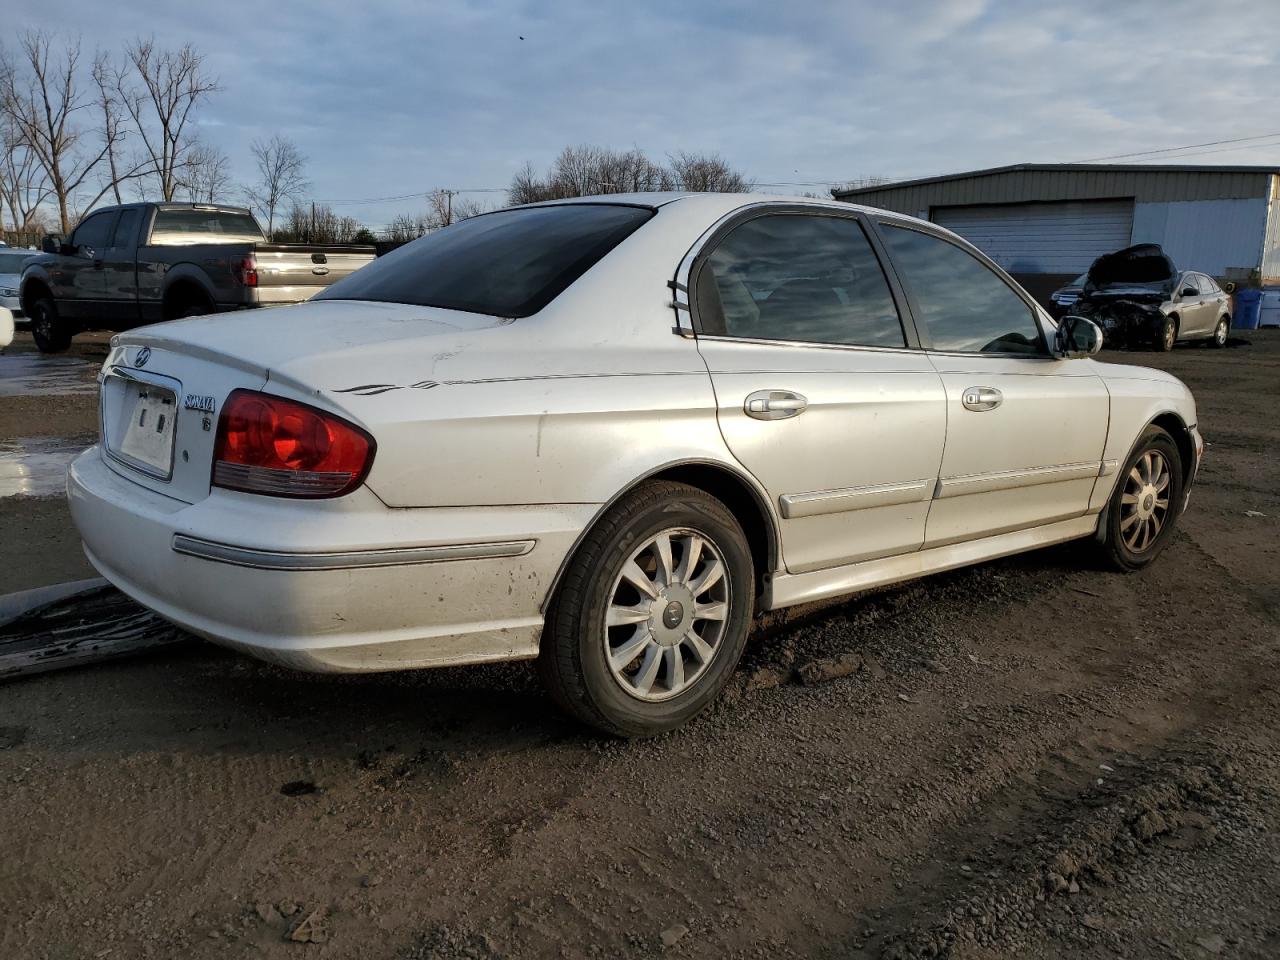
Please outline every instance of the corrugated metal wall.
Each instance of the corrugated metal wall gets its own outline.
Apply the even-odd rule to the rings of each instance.
[[[1022,169],[937,179],[904,186],[888,185],[840,194],[840,199],[917,216],[933,207],[1042,201],[1131,198],[1140,203],[1268,197],[1274,177],[1264,172],[1150,170],[1103,167],[1082,169],[1078,167]]]
[[[933,208],[931,219],[963,236],[1011,273],[1064,274],[1073,276],[1084,272],[1098,256],[1127,246],[1133,229],[1134,205],[1131,201],[1078,201],[1065,203],[1037,203]]]
[[[1135,204],[1132,241],[1159,243],[1179,267],[1204,272],[1219,278],[1246,280],[1259,265],[1262,255],[1264,236],[1267,230],[1268,202],[1262,198],[1150,203]]]

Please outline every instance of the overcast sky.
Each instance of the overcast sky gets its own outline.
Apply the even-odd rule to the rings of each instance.
[[[250,178],[249,141],[280,131],[305,152],[315,199],[336,202],[453,188],[503,188],[526,160],[543,169],[566,143],[642,148],[656,159],[678,150],[717,152],[771,192],[822,191],[827,182],[869,176],[909,177],[1018,162],[1074,161],[1280,131],[1280,98],[1276,94],[1280,22],[1259,2],[985,2],[981,0],[897,0],[870,2],[561,2],[411,2],[113,0],[108,2],[13,2],[4,18],[10,39],[25,27],[81,31],[87,54],[96,46],[115,51],[136,34],[152,34],[161,45],[195,44],[223,87],[201,110],[201,135],[226,150],[238,179]],[[1280,165],[1279,134],[1259,143],[1156,155],[1151,161]],[[418,203],[407,201],[334,205],[376,226]],[[475,197],[501,203],[501,192]]]

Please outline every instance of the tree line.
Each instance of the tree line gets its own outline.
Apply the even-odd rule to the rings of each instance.
[[[80,39],[60,40],[46,31],[30,31],[18,38],[16,50],[0,48],[0,230],[28,244],[47,232],[69,233],[84,214],[100,204],[147,200],[244,203],[256,212],[269,238],[281,242],[341,243],[404,242],[490,209],[485,203],[442,188],[424,194],[425,209],[398,215],[377,235],[356,218],[337,214],[329,205],[308,201],[307,158],[290,139],[279,134],[249,142],[253,181],[238,185],[231,172],[231,160],[220,148],[201,139],[195,117],[221,86],[206,68],[204,56],[191,44],[166,49],[150,38],[137,38],[116,55],[99,51],[85,58]],[[637,147],[621,151],[593,145],[566,146],[544,174],[528,164],[513,177],[506,193],[510,205],[587,195],[672,190],[741,192],[751,190],[752,182],[717,155],[680,152],[655,163]]]

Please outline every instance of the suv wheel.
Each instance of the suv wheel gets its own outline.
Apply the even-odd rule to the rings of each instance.
[[[32,305],[30,313],[32,336],[41,353],[58,353],[67,350],[72,341],[73,331],[66,322],[59,317],[56,305],[53,299],[46,297],[38,300]]]
[[[1180,455],[1171,436],[1160,427],[1150,427],[1145,431],[1124,467],[1108,505],[1101,530],[1104,554],[1112,566],[1125,572],[1142,569],[1151,563],[1166,545],[1178,518],[1183,500],[1183,486]]]
[[[725,686],[742,653],[754,609],[754,577],[750,550],[740,525],[722,503],[695,487],[659,480],[644,485],[621,499],[588,533],[572,561],[550,609],[539,657],[540,672],[553,697],[570,713],[592,726],[618,736],[646,736],[677,728],[705,709]]]

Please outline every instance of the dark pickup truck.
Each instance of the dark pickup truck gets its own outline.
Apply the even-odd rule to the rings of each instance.
[[[376,252],[372,246],[284,244],[268,243],[252,214],[245,208],[191,203],[138,203],[97,209],[84,218],[69,237],[45,237],[42,253],[26,263],[20,282],[20,302],[41,352],[65,351],[76,331],[92,328],[122,330],[148,323],[210,313],[300,302],[373,260]]]

